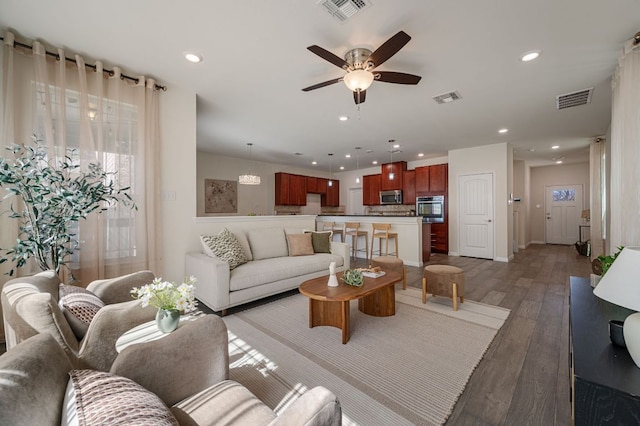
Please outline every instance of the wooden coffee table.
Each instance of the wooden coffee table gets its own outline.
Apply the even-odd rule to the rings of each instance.
[[[382,317],[395,315],[395,291],[394,284],[401,280],[400,274],[388,270],[384,276],[377,278],[371,278],[365,277],[363,286],[355,287],[344,284],[341,280],[342,273],[337,274],[339,287],[327,287],[328,276],[320,277],[303,282],[299,288],[300,293],[309,297],[309,327],[322,326],[332,326],[342,329],[342,343],[346,344],[350,337],[350,300],[358,299],[358,307],[361,312],[369,315]]]

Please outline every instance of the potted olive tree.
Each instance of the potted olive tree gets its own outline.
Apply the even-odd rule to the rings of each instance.
[[[99,163],[91,163],[86,171],[80,169],[78,161],[74,159],[75,150],[68,150],[67,154],[62,160],[50,160],[45,147],[34,137],[34,145],[14,145],[6,148],[12,159],[0,157],[0,188],[4,189],[3,203],[12,200],[3,213],[19,221],[19,236],[14,246],[0,248],[0,263],[13,262],[9,275],[13,275],[16,269],[24,266],[29,259],[34,259],[41,270],[54,270],[58,273],[61,267],[66,265],[79,246],[78,236],[72,231],[73,224],[93,213],[100,213],[108,209],[110,205],[121,203],[132,208],[136,208],[128,192],[129,188],[116,188],[114,174],[105,172]]]

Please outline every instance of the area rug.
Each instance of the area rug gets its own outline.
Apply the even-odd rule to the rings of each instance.
[[[446,421],[475,368],[509,314],[509,310],[468,301],[459,305],[459,310],[454,312],[448,298],[431,298],[423,306],[420,290],[412,288],[396,292],[396,315],[391,317],[372,317],[358,311],[356,300],[351,305],[351,338],[347,344],[341,344],[341,331],[333,327],[308,327],[308,298],[298,294],[225,317],[229,333],[230,363],[230,377],[244,385],[276,412],[282,411],[308,389],[320,385],[332,390],[341,402],[344,425],[401,425],[405,424],[438,425]]]

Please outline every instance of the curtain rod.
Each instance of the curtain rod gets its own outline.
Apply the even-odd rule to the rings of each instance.
[[[133,77],[124,74],[120,74],[120,79],[126,79],[132,81],[137,84],[139,83],[139,78]],[[18,46],[26,49],[33,50],[33,46],[23,43],[14,40],[14,44]],[[59,61],[61,58],[59,54],[55,53],[45,50],[45,54],[54,58]],[[167,86],[163,85],[155,84],[155,89],[158,90],[167,91]],[[91,69],[95,72],[97,72],[97,66],[85,63],[85,67]],[[110,76],[114,76],[114,71],[106,69],[102,71]],[[75,59],[64,57],[65,60],[69,62],[76,63]],[[0,40],[4,41],[4,37],[0,36]]]

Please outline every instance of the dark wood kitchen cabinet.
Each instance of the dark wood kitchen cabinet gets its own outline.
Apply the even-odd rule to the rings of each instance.
[[[448,225],[445,221],[445,223],[431,223],[431,248],[432,252],[439,253],[448,254]]]
[[[330,187],[327,180],[326,194],[321,195],[321,206],[327,206],[336,207],[340,205],[340,184],[339,180],[333,179]]]
[[[307,177],[307,193],[318,194],[327,194],[327,185],[328,179],[324,178],[314,177]]]
[[[415,175],[416,175],[415,170],[408,170],[403,172],[403,204],[408,205],[415,205],[416,198],[416,194]]]
[[[407,164],[404,160],[399,162],[397,162],[382,164],[381,169],[381,183],[380,190],[384,191],[389,190],[403,190],[403,173],[407,168]],[[393,179],[390,178],[391,173],[393,173]]]
[[[362,180],[363,184],[362,188],[363,200],[363,205],[380,205],[380,200],[379,195],[381,184],[381,177],[380,173],[375,175],[371,175],[363,176]]]
[[[416,196],[431,195],[446,195],[448,191],[448,163],[429,166],[417,167],[415,168],[416,176]]]
[[[295,205],[302,206],[306,205],[307,183],[307,177],[305,176],[279,172],[275,174],[275,205]]]

